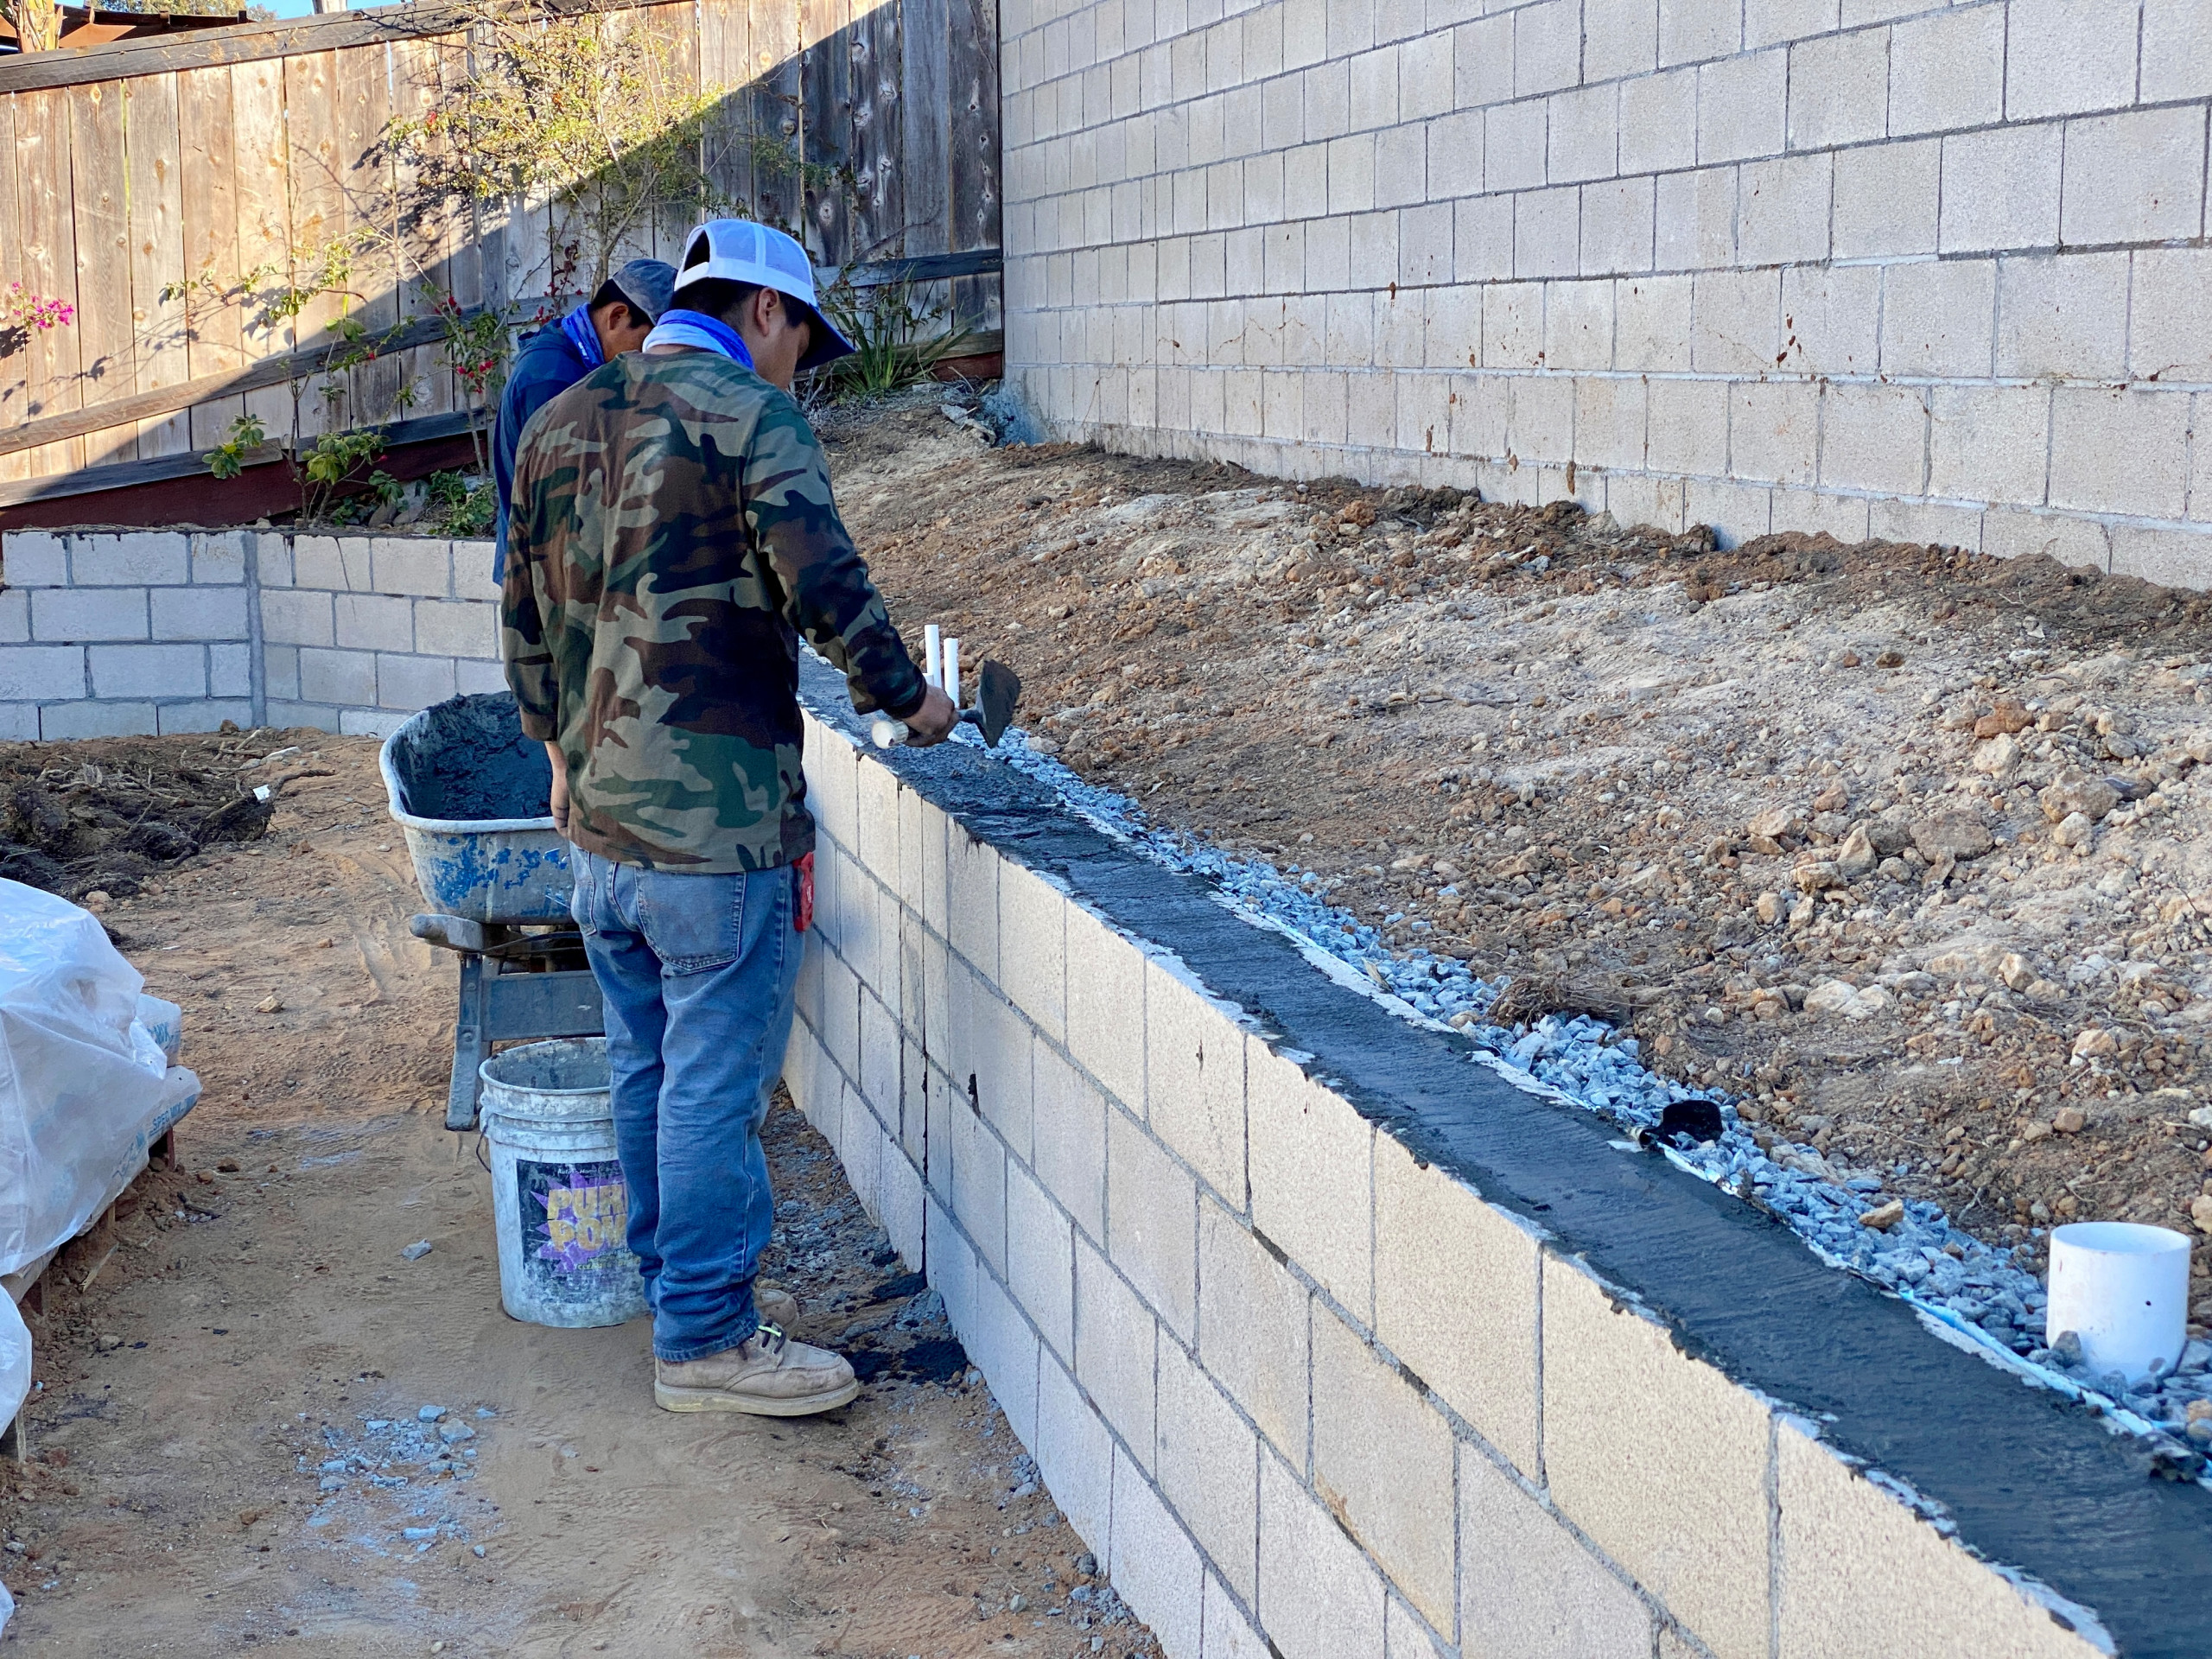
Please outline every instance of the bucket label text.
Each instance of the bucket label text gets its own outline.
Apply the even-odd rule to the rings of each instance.
[[[626,1190],[619,1162],[539,1163],[517,1160],[518,1191],[526,1255],[554,1274],[570,1274],[632,1265],[626,1246],[627,1212]]]

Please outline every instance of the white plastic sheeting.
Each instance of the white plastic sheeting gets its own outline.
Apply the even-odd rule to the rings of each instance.
[[[194,1072],[171,1064],[153,1024],[173,1043],[177,1015],[174,1006],[141,996],[143,977],[115,948],[95,917],[57,896],[0,879],[0,1274],[13,1273],[82,1232],[145,1164],[149,1147],[197,1100],[200,1086]]]
[[[13,1299],[0,1293],[0,1422],[10,1421],[20,1411],[29,1390],[32,1379],[32,1355],[30,1334]],[[15,1603],[5,1585],[0,1585],[0,1630],[3,1630],[15,1611]]]

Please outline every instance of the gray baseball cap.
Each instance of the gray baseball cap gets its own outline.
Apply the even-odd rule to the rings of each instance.
[[[634,308],[656,321],[671,305],[677,272],[665,262],[641,257],[627,262],[613,272],[611,280]]]

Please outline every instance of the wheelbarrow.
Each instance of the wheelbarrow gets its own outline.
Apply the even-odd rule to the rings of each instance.
[[[512,696],[497,693],[461,696],[410,716],[382,745],[380,766],[392,819],[401,826],[427,911],[410,921],[414,937],[460,956],[459,1000],[446,1122],[451,1130],[471,1130],[479,1122],[480,1067],[498,1043],[604,1033],[604,1007],[570,912],[567,849],[548,811],[551,772],[542,745],[524,737]]]

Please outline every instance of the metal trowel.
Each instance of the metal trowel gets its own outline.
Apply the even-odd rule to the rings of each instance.
[[[978,671],[976,705],[960,710],[959,721],[979,728],[987,747],[995,748],[1015,715],[1022,687],[1016,671],[995,659],[985,659]],[[879,715],[872,724],[871,737],[876,747],[886,748],[906,742],[908,729],[905,722]]]

